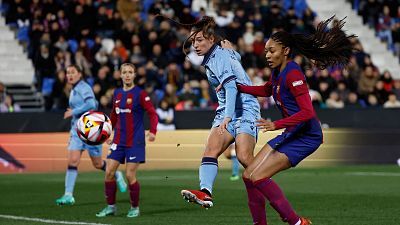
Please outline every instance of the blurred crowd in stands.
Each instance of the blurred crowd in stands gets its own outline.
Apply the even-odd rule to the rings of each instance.
[[[242,64],[255,85],[263,85],[269,78],[272,72],[266,65],[264,53],[264,45],[271,33],[283,29],[295,33],[312,33],[318,21],[317,15],[309,8],[304,0],[258,0],[116,0],[2,0],[2,6],[7,24],[16,30],[18,39],[26,45],[26,49],[35,67],[36,86],[46,98],[46,110],[64,110],[68,105],[68,96],[70,88],[66,83],[64,70],[67,65],[74,63],[82,68],[87,80],[92,86],[101,109],[109,109],[112,105],[111,99],[114,88],[121,86],[119,67],[121,63],[129,61],[135,64],[137,68],[135,83],[147,91],[155,106],[165,111],[166,116],[170,110],[215,109],[217,102],[215,91],[209,85],[201,65],[202,58],[197,56],[190,47],[189,41],[185,42],[190,33],[188,29],[164,18],[168,17],[185,24],[193,23],[204,15],[209,15],[215,18],[220,34],[235,44],[236,50],[242,55]],[[351,60],[351,64],[346,68],[334,67],[319,71],[308,61],[298,55],[293,59],[303,67],[310,90],[310,95],[316,108],[379,107],[400,107],[400,80],[393,80],[389,71],[378,71],[358,40],[352,39],[356,50]],[[262,108],[268,108],[274,105],[272,98],[259,98]],[[376,25],[380,22],[386,8],[377,12]],[[368,10],[378,10],[369,6]],[[156,17],[159,13],[165,17]]]
[[[346,0],[352,3],[353,7],[363,19],[363,23],[375,29],[377,35],[381,40],[386,42],[389,50],[394,51],[392,52],[400,58],[400,1],[392,0]]]

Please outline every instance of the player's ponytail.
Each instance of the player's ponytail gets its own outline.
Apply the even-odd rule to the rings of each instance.
[[[353,48],[350,39],[355,38],[357,35],[346,35],[342,29],[345,23],[343,19],[334,24],[330,29],[327,28],[328,24],[333,20],[334,16],[319,23],[315,33],[310,35],[300,34],[291,34],[285,31],[281,31],[274,33],[271,37],[271,39],[285,46],[290,48],[291,53],[300,54],[312,60],[318,68],[323,69],[328,66],[339,65],[343,66],[347,65],[353,52]]]

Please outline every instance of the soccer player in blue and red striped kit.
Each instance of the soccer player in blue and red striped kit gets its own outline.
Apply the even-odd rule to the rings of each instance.
[[[299,65],[290,59],[294,52],[312,60],[317,67],[322,68],[334,65],[347,65],[352,54],[352,46],[350,40],[355,35],[347,36],[341,29],[344,24],[343,20],[328,29],[327,26],[333,17],[318,24],[316,33],[311,35],[293,34],[282,31],[273,34],[265,45],[266,58],[269,66],[273,71],[269,82],[262,86],[252,86],[238,85],[238,91],[256,96],[273,96],[277,106],[284,118],[273,122],[263,119],[259,120],[257,126],[264,132],[285,128],[284,132],[266,143],[250,165],[245,169],[243,176],[250,202],[252,196],[261,192],[284,221],[291,225],[307,225],[312,224],[309,220],[300,216],[295,212],[279,187],[271,178],[279,172],[295,166],[305,158],[317,150],[323,140],[323,136],[320,123],[315,114],[311,101],[305,77]],[[253,224],[266,225],[267,221],[261,221],[253,214]],[[261,211],[257,214],[262,215],[266,212]],[[248,204],[251,209],[253,204]]]
[[[150,118],[150,130],[148,134],[148,141],[154,141],[156,136],[158,119],[157,115],[148,95],[144,90],[139,87],[134,85],[135,71],[135,66],[130,63],[123,63],[120,68],[123,87],[115,90],[113,97],[113,108],[111,114],[111,119],[114,131],[114,137],[111,145],[109,153],[107,157],[107,165],[105,179],[105,195],[108,206],[95,215],[99,218],[116,214],[116,182],[114,178],[114,174],[117,170],[118,166],[126,162],[126,176],[129,184],[130,200],[131,206],[126,217],[135,217],[139,216],[139,202],[140,186],[135,175],[140,164],[145,162],[145,134],[143,118],[145,110]]]

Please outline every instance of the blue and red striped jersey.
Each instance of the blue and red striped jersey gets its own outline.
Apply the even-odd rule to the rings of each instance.
[[[319,134],[321,130],[320,124],[317,118],[314,110],[312,106],[306,81],[305,76],[302,72],[300,66],[296,63],[292,61],[289,61],[283,71],[279,72],[279,70],[275,69],[272,74],[271,79],[272,94],[278,108],[281,112],[283,119],[274,122],[277,129],[286,127],[286,132],[296,133],[296,132],[300,131],[312,134],[313,133]]]
[[[285,132],[295,133],[299,131],[309,134],[321,134],[321,129],[320,124],[317,118],[310,99],[309,92],[304,74],[303,74],[299,65],[292,61],[289,61],[283,71],[281,72],[277,69],[273,70],[270,80],[262,86],[252,86],[238,85],[239,91],[254,95],[267,97],[272,95],[276,103],[277,108],[280,110],[283,118],[274,122],[276,129],[286,128]]]
[[[113,106],[110,118],[111,118],[114,131],[114,136],[113,143],[122,146],[130,147],[135,146],[145,146],[145,133],[143,117],[144,117],[144,111],[146,111],[149,117],[150,123],[150,132],[156,134],[157,130],[158,117],[147,93],[139,87],[136,86],[126,92],[121,88],[115,90],[113,97]]]

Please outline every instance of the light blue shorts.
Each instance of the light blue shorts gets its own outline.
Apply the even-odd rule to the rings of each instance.
[[[71,130],[70,133],[70,137],[69,141],[68,148],[69,151],[80,150],[88,150],[89,155],[95,157],[101,157],[102,155],[102,144],[98,145],[92,146],[94,145],[89,145],[85,143],[79,138],[77,132],[76,134],[76,130]]]
[[[256,115],[250,112],[245,111],[241,111],[239,112],[235,112],[235,113],[231,121],[228,125],[227,131],[235,138],[240,134],[243,133],[249,134],[257,139],[259,130],[257,126],[256,125],[256,121],[261,117],[258,115]],[[212,128],[218,127],[222,122],[224,118],[224,113],[217,113],[212,124]]]

